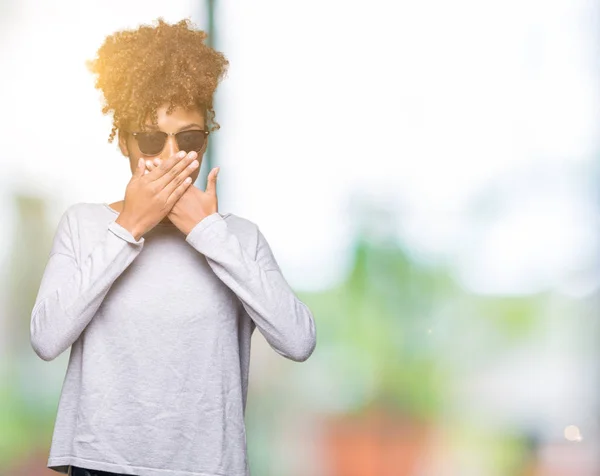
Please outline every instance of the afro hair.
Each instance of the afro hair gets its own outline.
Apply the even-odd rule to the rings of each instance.
[[[226,73],[229,64],[225,56],[205,43],[207,33],[195,27],[188,18],[173,24],[166,23],[162,18],[157,18],[154,26],[142,25],[134,30],[122,30],[108,36],[97,52],[96,58],[86,62],[88,69],[96,75],[95,88],[102,91],[104,99],[102,114],[113,114],[113,126],[107,142],[112,142],[117,132],[125,132],[130,127],[140,127],[148,117],[155,125],[157,120],[156,109],[169,103],[168,114],[176,107],[197,108],[204,114],[206,125],[210,131],[220,128],[214,120],[213,97],[219,83]]]

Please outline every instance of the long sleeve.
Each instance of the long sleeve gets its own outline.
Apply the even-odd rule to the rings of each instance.
[[[309,358],[316,346],[316,331],[314,318],[310,310],[295,294],[285,279],[265,238],[257,226],[256,249],[253,256],[243,248],[237,236],[229,230],[225,219],[217,212],[206,217],[196,225],[186,237],[187,242],[206,257],[208,263],[218,278],[234,292],[240,300],[246,311],[272,348],[281,355],[291,360],[302,362]]]
[[[136,241],[129,231],[114,221],[108,224],[103,239],[99,240],[87,257],[78,263],[75,245],[78,235],[72,233],[74,219],[70,213],[72,206],[62,216],[55,234],[49,258],[44,271],[36,300],[31,314],[30,331],[31,346],[39,357],[47,361],[53,360],[75,342],[95,314],[112,284],[132,262],[143,248],[144,238]]]

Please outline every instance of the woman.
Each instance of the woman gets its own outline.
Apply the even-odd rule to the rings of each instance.
[[[59,223],[31,317],[31,345],[40,358],[51,361],[71,346],[70,357],[59,404],[48,463],[54,471],[76,475],[201,476],[249,476],[244,419],[247,392],[251,336],[257,327],[273,349],[283,357],[300,362],[309,358],[316,345],[315,321],[308,307],[298,299],[286,281],[263,234],[255,223],[231,213],[219,213],[216,191],[217,167],[210,172],[204,192],[194,186],[210,132],[215,129],[212,97],[229,64],[223,55],[204,44],[206,33],[193,29],[187,19],[172,25],[159,19],[156,25],[109,35],[89,65],[105,98],[104,112],[114,114],[110,142],[117,134],[120,151],[129,158],[132,175],[122,201],[111,203],[78,203],[67,208]]]

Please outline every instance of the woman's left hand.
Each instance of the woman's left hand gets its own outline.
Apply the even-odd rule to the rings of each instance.
[[[214,167],[208,175],[206,190],[203,191],[191,184],[172,208],[167,216],[172,223],[186,235],[203,219],[212,214],[218,212],[217,181],[217,177],[220,167]],[[158,165],[152,164],[146,166],[150,171]]]

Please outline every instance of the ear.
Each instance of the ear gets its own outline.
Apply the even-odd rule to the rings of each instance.
[[[127,137],[128,137],[127,133],[123,132],[120,129],[118,132],[118,139],[119,147],[122,153],[125,157],[129,157],[129,150],[127,144]]]

